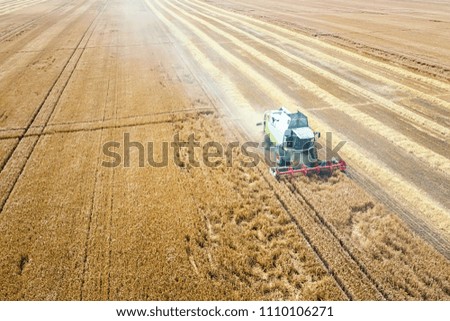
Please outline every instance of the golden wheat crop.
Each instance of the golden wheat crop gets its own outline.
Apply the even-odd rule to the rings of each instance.
[[[335,231],[337,235],[350,250],[361,260],[368,271],[378,282],[391,299],[398,300],[437,300],[450,298],[450,265],[447,259],[411,232],[405,224],[376,201],[343,174],[338,174],[328,179],[312,179],[304,178],[290,181],[292,185],[307,198],[312,205]],[[329,202],[324,200],[334,200]]]
[[[0,168],[0,300],[450,300],[450,262],[394,214],[342,172],[328,177],[293,177],[276,180],[263,162],[246,167],[240,163],[249,160],[238,144],[261,135],[254,126],[268,106],[286,105],[306,113],[314,130],[333,133],[334,141],[349,141],[341,151],[355,173],[363,172],[407,209],[415,209],[426,224],[414,228],[433,226],[444,239],[450,236],[448,212],[429,190],[410,181],[416,162],[423,163],[424,176],[436,170],[438,178],[447,183],[449,165],[444,142],[450,132],[445,124],[448,108],[447,83],[360,53],[360,48],[344,48],[280,26],[196,1],[94,1],[48,12],[35,22],[0,30]],[[175,134],[183,143],[193,135],[201,147],[214,140],[226,149],[217,166],[205,166],[202,149],[174,151],[171,147]],[[398,148],[400,160],[413,159],[401,173],[390,160],[377,159],[376,148],[354,138],[360,132],[389,154],[389,148]],[[104,143],[119,142],[120,166],[103,166],[110,159],[104,152]],[[163,161],[166,142],[169,148],[165,167],[150,166],[147,160]],[[125,136],[135,142],[127,161],[123,147]],[[346,131],[344,122],[353,122],[356,131]],[[238,142],[237,147],[227,150],[228,143]],[[382,120],[394,115],[399,119]],[[423,143],[433,139],[431,147]],[[400,97],[389,97],[395,91]],[[413,102],[421,108],[410,108]]]

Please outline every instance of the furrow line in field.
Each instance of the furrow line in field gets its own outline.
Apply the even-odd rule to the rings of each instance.
[[[96,161],[97,166],[95,167],[94,180],[94,184],[93,192],[91,196],[87,226],[86,236],[84,244],[83,264],[83,268],[81,277],[80,294],[80,301],[83,301],[85,292],[85,287],[87,275],[88,265],[89,249],[89,245],[91,238],[92,224],[94,213],[94,208],[98,187],[99,189],[99,177],[101,174],[101,162],[102,149],[102,145],[104,134],[104,130],[101,130],[98,143],[99,148]],[[110,91],[111,75],[109,75],[107,87],[106,92],[106,96],[105,101],[103,105],[103,119],[105,119],[108,102]]]
[[[108,256],[107,270],[108,268],[107,277],[107,283],[106,290],[107,300],[111,300],[111,272],[112,268],[113,236],[113,225],[114,203],[115,169],[113,166],[110,170],[112,171],[111,175],[110,190],[110,204],[109,213],[108,244]],[[113,111],[112,118],[117,119],[118,106],[117,101],[118,92],[117,87],[117,82],[119,78],[119,70],[116,63],[113,80],[114,78],[114,98],[112,98],[113,102]]]
[[[99,122],[102,123],[116,121],[123,121],[132,119],[136,119],[148,117],[169,115],[186,114],[211,114],[217,112],[217,110],[206,107],[204,108],[198,107],[200,108],[178,109],[180,110],[145,113],[137,115],[133,115],[120,117],[107,117],[103,120],[98,119],[94,120],[75,121],[71,122],[70,121],[60,122],[53,122],[47,125],[47,130],[53,127],[57,127],[70,125],[77,126],[88,126]],[[123,125],[120,124],[117,126],[122,127],[126,126],[125,124]]]
[[[199,110],[187,112],[180,111],[175,113],[171,112],[165,113],[156,113],[145,116],[122,117],[115,119],[111,118],[104,121],[98,120],[92,122],[88,121],[69,123],[66,125],[54,124],[48,125],[44,128],[43,126],[37,127],[44,130],[42,131],[36,131],[25,134],[17,133],[19,134],[9,134],[7,133],[0,137],[0,140],[12,139],[12,138],[35,137],[46,136],[64,133],[89,132],[107,129],[112,129],[142,126],[153,124],[158,124],[174,122],[181,122],[185,121],[187,117],[195,115],[209,115],[214,114],[217,112],[211,109],[202,111],[200,108]],[[166,115],[174,115],[175,117],[155,119],[155,116],[164,116]],[[118,122],[122,120],[127,120],[129,121]],[[218,114],[217,117],[221,117]]]

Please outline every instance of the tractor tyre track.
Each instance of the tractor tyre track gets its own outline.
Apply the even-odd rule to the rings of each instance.
[[[98,12],[81,37],[76,48],[74,50],[49,90],[43,101],[34,113],[26,127],[24,134],[19,138],[17,143],[8,155],[0,174],[3,174],[14,155],[23,144],[25,151],[20,153],[20,157],[25,159],[19,165],[12,177],[9,177],[10,182],[2,183],[2,189],[6,189],[0,201],[0,213],[1,213],[13,190],[16,183],[19,179],[41,136],[35,136],[30,143],[24,141],[24,137],[35,129],[39,133],[43,132],[49,120],[55,109],[57,104],[75,69],[95,28],[97,19],[106,6],[106,1]],[[43,126],[33,129],[33,123],[41,113],[48,113],[43,116]],[[50,99],[55,100],[49,105],[50,112],[46,111],[44,107]],[[61,88],[57,88],[58,83],[62,83]],[[67,74],[63,80],[63,74]],[[3,176],[1,179],[5,179]]]

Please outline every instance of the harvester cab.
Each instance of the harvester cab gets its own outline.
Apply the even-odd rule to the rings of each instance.
[[[334,169],[345,171],[346,165],[343,160],[338,161],[334,159],[329,161],[320,161],[318,157],[316,142],[316,138],[320,138],[320,133],[312,130],[309,126],[307,117],[299,111],[295,113],[290,113],[286,108],[282,107],[277,110],[272,110],[265,112],[263,124],[264,126],[264,142],[266,150],[270,152],[269,157],[275,163],[275,167],[270,167],[270,172],[277,178],[283,175],[300,173],[306,175],[310,173],[328,173],[330,176]]]

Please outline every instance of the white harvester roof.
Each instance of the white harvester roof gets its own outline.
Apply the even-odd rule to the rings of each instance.
[[[284,107],[279,108],[281,109],[270,111],[269,127],[276,129],[271,131],[275,137],[278,143],[281,143],[286,130],[291,129],[296,136],[301,139],[314,139],[314,133],[308,126],[307,122],[307,118],[302,114],[293,114],[288,110]],[[294,124],[290,122],[297,122]]]

